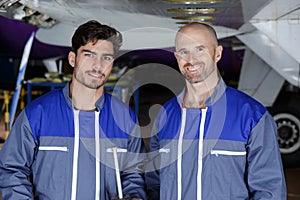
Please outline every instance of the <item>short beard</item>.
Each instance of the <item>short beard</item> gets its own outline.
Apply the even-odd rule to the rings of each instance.
[[[198,83],[205,82],[206,79],[210,76],[211,76],[211,75],[214,71],[214,70],[213,68],[210,72],[203,75],[201,73],[199,77],[193,78],[188,75],[188,73],[185,73],[183,74],[185,78],[189,83],[194,84]]]
[[[77,81],[78,82],[85,86],[86,87],[90,89],[98,89],[102,87],[107,82],[109,75],[108,76],[104,76],[106,75],[100,71],[97,72],[96,70],[91,71],[94,73],[97,73],[106,78],[99,84],[95,83],[93,84],[89,84],[85,81],[83,77],[84,77],[84,76],[80,74],[76,74],[75,77],[75,78]],[[80,73],[82,73],[81,71]],[[96,80],[95,82],[97,82]]]
[[[216,69],[215,68],[213,60],[210,60],[212,61],[207,64],[211,64],[208,69],[211,70],[207,72],[205,68],[207,65],[204,64],[204,66],[202,70],[202,72],[199,76],[199,77],[194,78],[194,79],[188,75],[188,72],[184,72],[183,74],[185,78],[190,84],[194,84],[203,82],[210,76],[211,76]],[[186,63],[184,66],[184,68],[188,68],[186,67],[191,66],[193,65],[190,63]],[[199,65],[202,63],[197,63],[194,65]],[[215,53],[215,52],[214,52],[213,57],[214,59]]]

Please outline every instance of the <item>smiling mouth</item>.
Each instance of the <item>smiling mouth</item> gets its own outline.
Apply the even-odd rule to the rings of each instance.
[[[202,69],[204,68],[204,64],[199,63],[201,64],[190,65],[186,67],[186,70],[191,73],[193,73],[197,72]]]
[[[97,79],[104,79],[105,78],[105,74],[98,72],[97,72],[92,71],[88,72],[88,75]]]
[[[187,70],[187,71],[191,72],[195,72],[199,70],[200,68],[200,66],[190,66],[186,68]]]
[[[202,62],[197,62],[199,63],[190,64],[190,63],[185,66],[185,67],[187,71],[192,73],[195,72],[199,71],[199,70],[204,68],[205,64]]]

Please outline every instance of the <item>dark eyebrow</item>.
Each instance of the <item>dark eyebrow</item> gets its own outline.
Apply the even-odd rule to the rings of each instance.
[[[194,48],[200,48],[205,49],[207,48],[203,45],[199,45]],[[187,50],[186,48],[182,48],[177,51],[178,52],[179,52]]]
[[[196,46],[198,49],[199,47],[202,48],[207,48],[203,45]]]
[[[97,55],[97,53],[93,51],[85,49],[83,49],[82,52],[91,53],[89,54]],[[101,56],[109,56],[114,57],[114,55],[109,53],[106,53]]]
[[[81,51],[85,53],[89,53],[95,55],[96,55],[96,52],[91,51],[86,49],[84,49]]]
[[[103,56],[110,56],[114,58],[114,55],[113,54],[105,53],[107,54],[103,54]]]
[[[178,52],[180,52],[186,50],[186,48],[182,48],[177,51]]]

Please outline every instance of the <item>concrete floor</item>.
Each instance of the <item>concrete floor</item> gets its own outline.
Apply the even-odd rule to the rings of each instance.
[[[300,200],[300,168],[286,168],[285,171],[285,175],[287,187],[287,193],[288,191],[287,198],[289,200]]]

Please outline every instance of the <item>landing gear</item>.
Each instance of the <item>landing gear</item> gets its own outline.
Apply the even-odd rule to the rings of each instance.
[[[275,115],[274,116],[274,120],[276,121],[277,127],[277,136],[280,149],[281,153],[286,154],[288,154],[296,152],[300,147],[300,120],[292,114],[288,113],[280,113]]]
[[[300,166],[300,106],[283,104],[283,105],[275,107],[271,109],[271,114],[272,114],[277,126],[277,134],[278,142],[283,161],[285,166]]]

